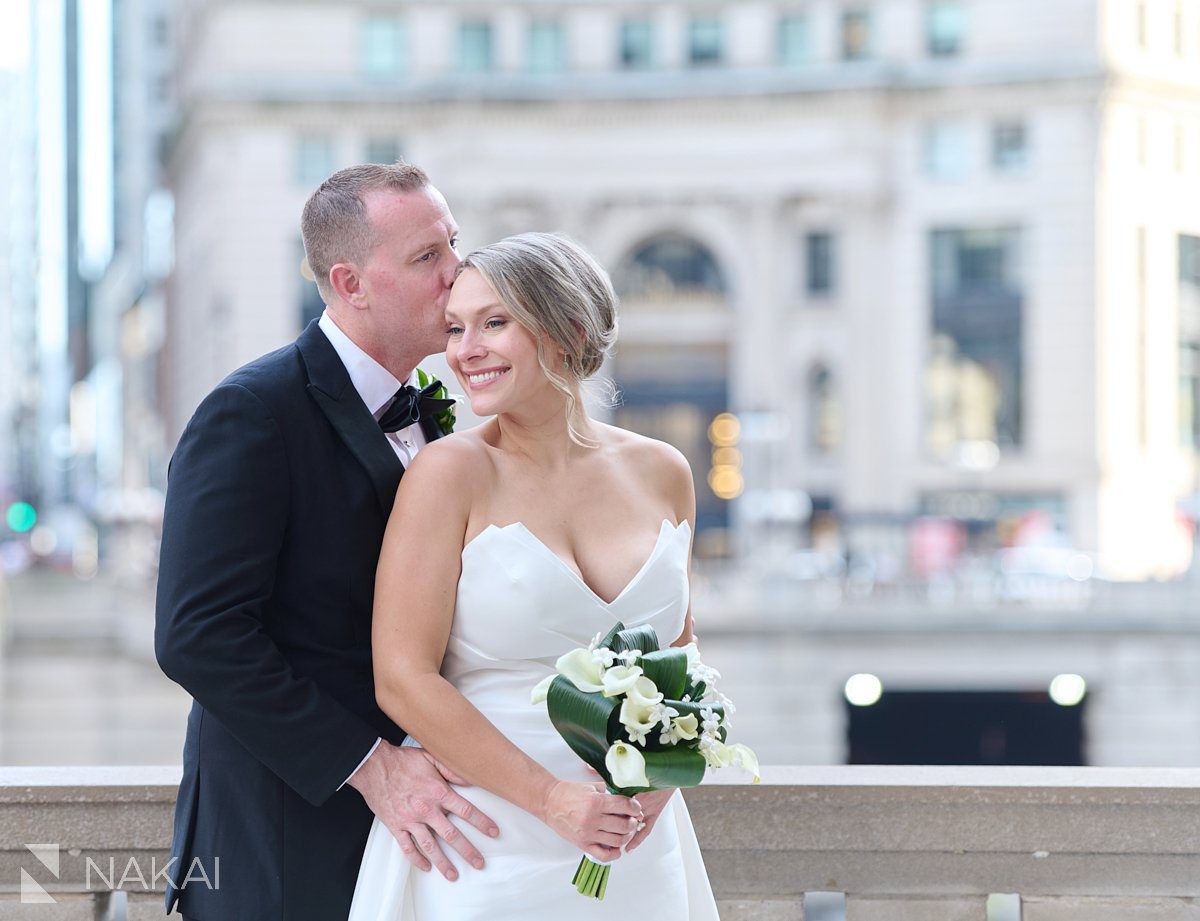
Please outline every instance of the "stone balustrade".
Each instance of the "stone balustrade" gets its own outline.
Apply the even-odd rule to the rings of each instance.
[[[985,921],[989,893],[1019,894],[1022,921],[1200,920],[1200,770],[1120,768],[766,767],[761,786],[717,781],[686,793],[724,920],[801,921],[805,892],[845,892],[845,921]],[[141,921],[160,917],[171,819],[178,767],[0,768],[0,921]],[[30,902],[41,889],[52,902]],[[43,845],[41,861],[27,846]]]

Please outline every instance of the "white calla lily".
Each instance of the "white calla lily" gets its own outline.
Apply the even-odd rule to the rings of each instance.
[[[551,674],[544,679],[535,686],[531,693],[531,704],[535,705],[547,701],[549,687],[558,676],[557,674]]]
[[[715,768],[724,768],[733,763],[734,755],[725,744],[716,739],[708,739],[706,744],[701,744],[700,750],[709,766]]]
[[[743,743],[734,743],[725,747],[730,754],[731,763],[735,764],[752,775],[756,784],[761,782],[758,760],[755,752]]]
[[[644,757],[635,747],[622,741],[618,741],[609,748],[605,758],[605,764],[616,788],[649,787],[649,782],[646,773],[646,765]]]
[[[581,691],[586,693],[603,691],[603,667],[587,649],[577,648],[559,658],[556,665],[557,672],[567,678]]]
[[[603,692],[604,697],[614,697],[624,694],[631,689],[643,673],[642,669],[635,665],[614,665],[606,670],[602,676]]]
[[[644,746],[647,734],[657,726],[659,721],[654,707],[645,707],[638,704],[627,697],[622,703],[619,718],[632,740]]]
[[[663,699],[663,695],[658,689],[652,680],[643,675],[637,678],[625,693],[628,700],[632,701],[639,707],[652,707],[660,703]]]
[[[683,648],[687,656],[687,668],[689,672],[698,664],[701,662],[697,644],[693,642],[686,644]]]
[[[690,740],[697,738],[699,727],[697,718],[694,713],[689,713],[672,720],[672,736],[677,739]]]

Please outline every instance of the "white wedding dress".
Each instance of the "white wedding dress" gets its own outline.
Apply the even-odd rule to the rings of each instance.
[[[653,553],[616,599],[608,604],[522,524],[487,528],[464,548],[453,623],[441,671],[501,732],[560,779],[595,780],[550,724],[545,705],[530,705],[530,691],[553,670],[557,658],[620,621],[627,626],[651,624],[665,646],[681,634],[688,603],[688,522],[675,526],[664,520]],[[476,786],[462,792],[500,826],[500,837],[491,839],[456,819],[485,857],[485,869],[477,872],[446,848],[459,867],[459,879],[451,884],[438,873],[412,870],[389,831],[377,819],[373,824],[361,864],[349,921],[487,921],[649,917],[659,921],[709,921],[718,917],[697,841],[681,794],[675,793],[646,841],[614,863],[604,900],[580,896],[571,881],[582,853],[527,812]]]

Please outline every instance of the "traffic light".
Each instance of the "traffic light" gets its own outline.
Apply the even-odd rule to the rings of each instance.
[[[37,513],[33,506],[25,502],[16,502],[9,505],[6,512],[6,523],[9,529],[16,533],[25,533],[31,531],[37,521]]]

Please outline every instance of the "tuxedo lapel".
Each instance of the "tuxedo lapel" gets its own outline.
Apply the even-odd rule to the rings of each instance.
[[[384,434],[350,381],[349,375],[332,345],[314,319],[295,342],[308,370],[309,381],[307,391],[323,412],[341,439],[369,475],[385,517],[390,514],[399,482],[403,472],[403,466]]]

